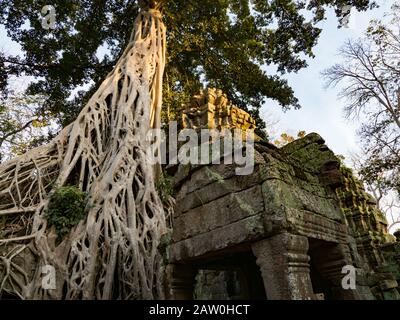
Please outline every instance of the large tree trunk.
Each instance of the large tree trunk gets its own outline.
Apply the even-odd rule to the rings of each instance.
[[[0,294],[6,292],[25,298],[107,299],[111,298],[134,299],[163,298],[163,275],[161,261],[157,249],[161,235],[167,230],[163,208],[155,187],[154,168],[149,160],[149,142],[145,138],[149,128],[159,126],[166,40],[165,31],[159,10],[150,9],[141,12],[135,22],[135,28],[130,42],[114,69],[107,77],[82,111],[75,122],[67,127],[49,144],[35,149],[5,164],[0,167],[0,217],[5,225],[13,223],[23,228],[25,236],[0,236]],[[87,218],[74,228],[61,244],[56,245],[54,232],[49,230],[44,214],[49,201],[49,196],[56,188],[68,184],[74,184],[91,195]],[[44,290],[42,286],[42,268],[46,265],[55,266],[57,277],[56,290]]]

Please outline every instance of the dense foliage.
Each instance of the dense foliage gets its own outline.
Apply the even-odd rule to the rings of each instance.
[[[75,226],[86,216],[88,199],[87,193],[83,192],[78,188],[74,186],[64,186],[57,189],[50,197],[48,208],[45,214],[48,222],[49,226],[55,226],[57,234],[60,238],[69,233],[71,229]]]
[[[283,108],[298,108],[299,104],[293,91],[279,74],[298,71],[306,66],[305,56],[313,57],[312,49],[316,44],[321,30],[315,24],[324,19],[326,7],[334,7],[339,18],[349,13],[342,9],[351,5],[359,10],[365,10],[374,5],[368,0],[270,0],[205,0],[201,1],[165,0],[163,8],[164,17],[168,32],[168,66],[165,74],[164,93],[164,119],[176,117],[182,103],[205,83],[223,89],[238,106],[250,110],[258,122],[259,129],[264,127],[257,112],[267,97],[277,100]],[[24,56],[0,55],[0,84],[4,92],[10,77],[23,74],[38,77],[38,81],[30,85],[28,93],[48,96],[43,107],[58,117],[61,124],[65,125],[71,122],[105,76],[110,71],[126,45],[138,10],[137,1],[129,0],[75,0],[67,1],[55,0],[50,3],[56,7],[56,29],[45,30],[41,24],[40,10],[49,1],[37,0],[22,1],[0,0],[0,24],[4,25],[10,37],[21,45]],[[277,74],[267,74],[262,67],[273,64],[277,69]],[[72,100],[71,93],[79,91]]]

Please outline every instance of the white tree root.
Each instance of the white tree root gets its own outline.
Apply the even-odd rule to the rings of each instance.
[[[25,221],[34,221],[26,225],[25,234],[3,238],[0,228],[0,295],[5,292],[27,299],[81,299],[151,299],[164,297],[162,264],[157,249],[161,235],[167,231],[163,207],[155,187],[154,167],[149,162],[149,142],[145,139],[149,127],[159,127],[166,41],[165,30],[159,10],[150,10],[139,13],[131,40],[115,68],[107,77],[82,111],[75,122],[67,127],[49,144],[35,149],[0,166],[0,219],[11,219],[18,216],[26,216]],[[69,184],[77,186],[91,195],[87,216],[58,246],[55,242],[54,231],[48,228],[44,215],[51,193],[58,187]],[[43,290],[41,269],[45,264],[56,267],[56,290]],[[34,256],[35,264],[24,267],[17,257],[22,254]]]

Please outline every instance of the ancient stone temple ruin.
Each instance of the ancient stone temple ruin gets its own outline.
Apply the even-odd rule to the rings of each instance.
[[[400,299],[398,284],[400,276],[400,247],[395,238],[387,232],[387,222],[370,195],[366,193],[361,182],[355,178],[350,170],[344,167],[318,134],[312,133],[281,148],[262,140],[257,141],[254,146],[255,166],[253,174],[240,176],[235,174],[235,165],[218,164],[210,165],[177,165],[168,167],[169,173],[174,176],[174,186],[176,193],[176,207],[173,217],[173,231],[164,240],[163,252],[166,260],[169,283],[169,299],[180,299]],[[183,124],[184,128],[229,128],[254,129],[255,123],[247,113],[232,105],[220,91],[209,89],[194,98],[184,111]],[[347,267],[356,270],[356,288],[346,288],[341,284]]]

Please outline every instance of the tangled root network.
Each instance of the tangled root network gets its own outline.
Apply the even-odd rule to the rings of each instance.
[[[165,30],[159,11],[150,9],[139,14],[130,42],[114,69],[107,77],[73,123],[61,131],[59,135],[47,145],[35,149],[0,166],[0,295],[25,299],[151,299],[164,297],[162,260],[157,249],[161,236],[167,231],[164,209],[155,187],[155,167],[149,161],[149,142],[144,138],[150,128],[159,126],[166,42]],[[59,244],[54,229],[48,226],[45,215],[51,195],[59,186],[75,185],[90,195],[86,216]],[[56,284],[52,291],[43,287],[43,269],[46,265],[55,268]]]

